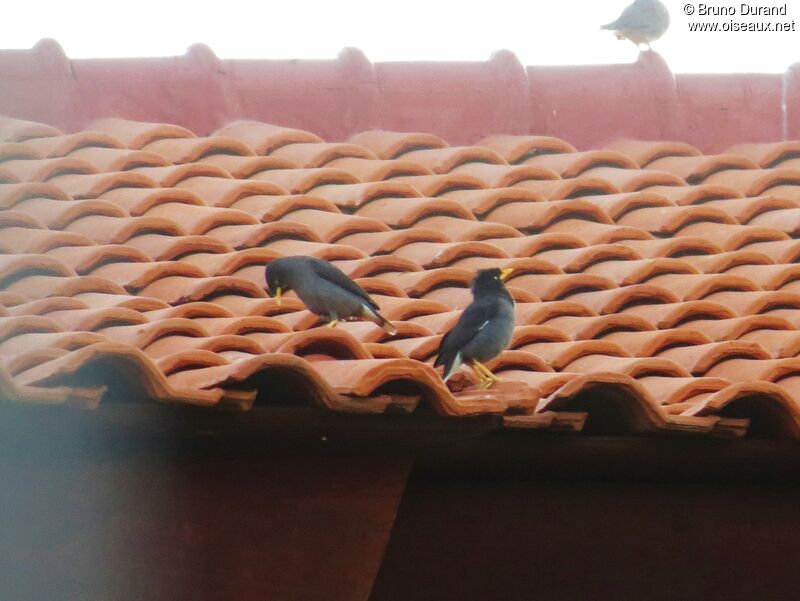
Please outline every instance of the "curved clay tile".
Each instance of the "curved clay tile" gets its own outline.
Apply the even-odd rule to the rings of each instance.
[[[268,223],[261,223],[249,225],[224,225],[218,226],[208,231],[207,235],[227,244],[236,249],[242,249],[265,245],[271,241],[279,241],[283,238],[291,238],[297,241],[321,241],[316,233],[309,227],[299,223],[295,223],[287,220]]]
[[[723,185],[702,184],[700,185],[676,186],[662,186],[658,185],[649,187],[645,191],[660,195],[681,206],[696,204],[702,204],[710,201],[737,198],[744,196],[733,188]]]
[[[716,343],[725,340],[738,340],[751,332],[760,331],[766,331],[776,334],[781,330],[795,330],[795,326],[789,321],[775,315],[747,315],[743,317],[735,317],[728,319],[704,319],[686,322],[683,326],[703,333]]]
[[[630,248],[645,258],[670,257],[682,258],[691,255],[710,255],[723,252],[722,248],[700,236],[688,236],[658,239],[638,240],[626,240],[619,243]]]
[[[640,228],[651,233],[664,236],[672,234],[676,231],[690,224],[700,222],[711,222],[733,224],[738,224],[737,220],[722,210],[704,205],[702,206],[679,206],[637,209],[617,218],[616,222],[620,225]]]
[[[444,287],[436,288],[424,294],[425,299],[436,301],[447,305],[452,309],[464,310],[472,302],[473,297],[469,289],[465,287],[448,287]],[[509,285],[508,290],[512,297],[517,303],[526,302],[536,302],[540,299],[533,294],[521,289]]]
[[[773,228],[761,227],[749,225],[741,225],[723,224],[708,222],[692,223],[676,232],[675,236],[695,236],[705,238],[726,251],[735,250],[756,242],[767,241],[785,240],[789,238],[786,233]]]
[[[390,255],[383,255],[361,259],[335,262],[336,266],[351,278],[376,277],[394,272],[401,272],[422,271],[422,268],[417,264],[411,261]],[[391,277],[391,274],[385,277]]]
[[[60,175],[49,181],[58,186],[66,193],[75,199],[86,198],[96,198],[109,191],[118,188],[130,187],[139,188],[153,188],[157,186],[156,182],[150,178],[140,173],[129,171],[125,172],[118,172],[94,174],[80,174]]]
[[[15,355],[43,349],[53,349],[71,351],[99,342],[108,340],[101,335],[91,332],[49,332],[43,331],[34,333],[25,333],[8,338],[0,344],[0,355]]]
[[[278,169],[266,171],[255,174],[249,179],[269,182],[292,194],[304,194],[315,188],[332,184],[358,184],[358,180],[348,172],[340,169],[323,167],[321,168],[297,169]],[[316,196],[328,197],[320,191],[315,191]]]
[[[91,174],[98,173],[98,169],[88,162],[74,158],[63,158],[32,160],[14,160],[3,162],[2,167],[3,171],[12,175],[17,182],[32,182],[39,183],[60,175],[75,173],[80,174]]]
[[[546,301],[562,299],[577,291],[610,289],[615,287],[614,283],[606,278],[592,275],[578,274],[547,274],[525,275],[515,276],[513,272],[506,284],[520,288],[532,293]]]
[[[7,309],[13,307],[26,303],[30,300],[23,295],[1,291],[0,292],[0,305]]]
[[[160,300],[125,294],[116,294],[100,292],[88,292],[76,294],[72,297],[80,301],[91,307],[98,308],[113,307],[117,306],[132,309],[141,312],[152,311],[167,308],[168,304]]]
[[[271,124],[253,120],[238,120],[227,124],[213,133],[217,136],[224,136],[237,139],[249,146],[259,155],[268,154],[275,149],[288,144],[301,143],[320,143],[324,141],[311,132]]]
[[[473,176],[465,174],[450,173],[449,174],[426,175],[394,177],[387,181],[394,182],[405,183],[414,187],[421,195],[431,197],[438,196],[451,191],[465,189],[481,189],[489,187],[483,181]]]
[[[796,238],[800,232],[800,208],[788,208],[764,212],[754,217],[748,221],[748,225],[759,227],[773,228],[787,233]]]
[[[457,167],[466,163],[476,163],[502,165],[507,164],[503,158],[488,148],[477,146],[461,146],[433,149],[426,149],[414,150],[402,154],[402,159],[416,162],[426,166],[435,173],[448,173]]]
[[[714,294],[709,299],[727,306],[741,316],[763,313],[777,309],[791,308],[793,309],[800,308],[800,294],[794,292],[776,291],[759,291],[742,292],[738,291],[721,291]]]
[[[637,305],[678,302],[678,297],[668,289],[648,284],[636,284],[613,289],[579,293],[570,295],[570,300],[584,304],[599,314],[607,314],[620,312],[630,306]]]
[[[690,157],[665,157],[652,161],[647,165],[647,169],[656,169],[672,173],[691,184],[698,184],[713,173],[729,169],[758,169],[759,165],[744,156],[733,154],[718,154],[716,155],[705,155]]]
[[[426,299],[386,297],[376,299],[381,308],[381,313],[387,319],[391,321],[407,321],[415,318],[437,314],[445,313],[450,311],[450,307],[444,304]]]
[[[486,137],[477,142],[478,145],[492,149],[510,163],[518,163],[530,157],[542,154],[567,153],[577,152],[571,144],[557,138],[548,136],[508,135],[495,135]]]
[[[758,380],[769,382],[775,382],[786,377],[800,375],[800,358],[767,359],[761,358],[740,358],[740,355],[732,354],[730,358],[720,360],[708,369],[706,376],[725,378],[734,382],[744,382]]]
[[[77,299],[70,297],[51,297],[32,301],[28,301],[23,298],[20,302],[12,306],[3,304],[7,312],[4,316],[37,315],[44,315],[50,312],[63,310],[82,309],[88,308],[87,304]]]
[[[629,212],[644,208],[664,207],[675,206],[674,203],[662,195],[649,192],[643,192],[630,192],[615,194],[607,194],[586,196],[582,196],[581,200],[592,204],[598,207],[615,220]]]
[[[0,341],[7,341],[12,338],[25,334],[34,333],[42,333],[63,332],[64,328],[57,321],[41,316],[18,316],[0,317]]]
[[[117,262],[104,264],[92,270],[91,275],[104,278],[114,282],[133,292],[144,288],[156,280],[171,276],[183,276],[193,278],[207,277],[206,273],[198,267],[178,261],[133,263],[127,262]]]
[[[221,354],[227,352],[238,352],[245,353],[249,355],[256,354],[252,352],[248,353],[242,349],[236,348],[231,349],[223,348],[220,353],[205,350],[195,349],[183,349],[163,357],[159,359],[152,357],[156,362],[158,368],[166,377],[182,371],[197,369],[229,364],[229,361]],[[190,338],[180,337],[169,337],[181,340],[195,340]],[[145,353],[149,356],[151,355],[145,349]],[[260,348],[257,344],[253,344],[254,347]]]
[[[704,206],[712,207],[720,209],[724,211],[741,223],[745,224],[755,217],[764,213],[782,209],[792,209],[800,206],[799,202],[791,199],[774,196],[761,196],[754,197],[718,200],[707,202]]]
[[[800,265],[794,264],[784,264],[782,265],[742,265],[729,269],[726,273],[737,275],[748,278],[765,290],[774,290],[779,289],[791,282],[800,279]]]
[[[228,179],[233,178],[229,173],[220,167],[211,164],[203,163],[189,163],[191,164],[164,166],[165,167],[140,167],[131,171],[135,173],[148,177],[159,186],[168,188],[175,186],[179,183],[187,179],[197,177],[206,177]]]
[[[237,139],[220,136],[210,137],[176,138],[164,138],[150,142],[142,146],[142,150],[154,152],[163,156],[174,164],[182,164],[200,161],[206,155],[223,153],[244,156],[251,156],[255,154],[251,148]]]
[[[612,357],[605,355],[594,354],[577,358],[565,366],[564,371],[576,373],[595,373],[612,372],[622,374],[634,378],[653,376],[658,375],[672,377],[687,377],[691,374],[680,365],[668,359],[647,357]]]
[[[213,154],[203,157],[202,162],[205,164],[210,164],[222,168],[234,178],[242,179],[246,179],[260,172],[276,169],[293,169],[299,166],[291,160],[282,158],[267,156],[242,156],[227,154]]]
[[[260,267],[262,271],[267,264],[281,255],[266,248],[256,247],[238,251],[225,253],[194,253],[181,257],[180,261],[198,267],[210,275],[231,275],[241,268],[253,265]]]
[[[473,190],[456,190],[444,193],[440,198],[451,199],[468,208],[475,216],[480,217],[493,210],[505,204],[516,202],[540,202],[544,200],[542,196],[524,188],[506,187],[500,188]]]
[[[238,200],[229,206],[252,215],[264,223],[280,219],[284,215],[292,211],[303,209],[312,209],[334,213],[340,213],[338,207],[328,200],[315,196],[299,194],[299,195],[265,195],[249,196]]]
[[[512,268],[517,275],[528,274],[558,274],[563,272],[559,267],[548,261],[542,259],[538,257],[534,258],[505,258],[469,257],[455,262],[453,266],[474,272],[481,269],[497,268],[500,269]]]
[[[492,164],[476,162],[462,164],[454,168],[450,173],[468,175],[474,177],[483,182],[486,187],[491,188],[508,187],[517,185],[524,186],[531,184],[535,192],[535,184],[544,184],[544,182],[556,182],[560,180],[557,173],[546,168],[529,165],[518,165]],[[545,189],[551,189],[545,186]]]
[[[771,187],[764,192],[766,194],[796,201],[800,201],[800,186],[787,184],[785,185],[779,185]],[[800,170],[800,160],[798,160],[798,165],[792,168],[795,170]]]
[[[38,275],[33,275],[16,281],[9,285],[5,290],[15,293],[21,293],[33,300],[53,296],[71,296],[86,292],[102,292],[114,294],[125,294],[125,290],[115,283],[103,278],[88,276],[64,277],[58,277]]]
[[[370,182],[381,181],[392,177],[422,175],[430,175],[434,172],[428,167],[412,160],[396,159],[379,160],[358,158],[339,158],[327,163],[328,167],[341,169],[350,173],[359,180],[363,182]]]
[[[13,207],[16,203],[26,199],[39,197],[66,200],[72,199],[66,192],[56,185],[49,183],[13,183],[11,184],[0,184],[0,209],[8,209]]]
[[[380,221],[367,217],[320,211],[313,209],[301,209],[284,215],[281,219],[309,226],[324,242],[334,242],[347,235],[366,232],[390,231],[389,227]]]
[[[193,192],[203,199],[205,204],[216,207],[228,207],[235,202],[248,196],[261,195],[281,195],[286,194],[285,190],[276,184],[254,180],[246,180],[228,179],[213,177],[199,176],[185,179],[178,183],[175,187]]]
[[[571,273],[579,272],[596,263],[604,261],[628,261],[641,259],[640,255],[629,247],[618,244],[600,244],[585,247],[548,250],[536,254],[537,258],[545,260],[558,266],[566,272]]]
[[[113,217],[129,217],[128,213],[120,207],[110,202],[97,199],[89,199],[70,201],[35,198],[16,204],[15,209],[37,218],[50,229],[59,230],[64,228],[73,221],[82,217],[90,215],[103,215]]]
[[[647,281],[652,284],[665,287],[676,292],[682,300],[701,300],[721,291],[752,291],[759,290],[759,286],[747,278],[725,274],[679,274],[672,273],[654,276]],[[712,298],[708,300],[716,300]]]
[[[430,198],[426,197],[406,198],[386,197],[370,201],[359,208],[357,214],[364,217],[370,217],[395,228],[410,227],[421,219],[434,215],[446,215],[474,221],[475,218],[470,211],[455,201],[442,198]]]
[[[758,329],[746,333],[740,337],[741,340],[753,343],[757,343],[768,351],[772,358],[777,358],[794,357],[800,354],[800,332],[793,330]]]
[[[174,138],[195,137],[194,133],[189,130],[179,126],[170,124],[145,122],[115,118],[107,118],[93,121],[88,128],[94,131],[105,132],[121,140],[127,147],[137,149],[153,141],[164,138]]]
[[[285,324],[273,318],[264,316],[235,316],[233,317],[199,317],[193,318],[193,321],[205,329],[211,336],[232,335],[246,335],[252,333],[274,333],[289,332],[290,330]]]
[[[235,295],[226,295],[215,297],[214,303],[223,308],[238,316],[254,315],[273,316],[302,310],[305,306],[297,299],[291,298],[281,299],[280,306],[275,299],[257,299]]]
[[[107,244],[124,243],[133,237],[145,233],[160,233],[172,236],[179,236],[184,235],[183,230],[175,222],[168,219],[153,217],[111,217],[103,215],[89,215],[77,219],[66,226],[65,230],[84,235],[99,244]]]
[[[0,185],[4,185],[20,183],[19,178],[14,175],[11,171],[7,170],[0,166]]]
[[[662,352],[673,348],[708,344],[712,342],[704,333],[687,328],[661,330],[656,332],[613,332],[604,336],[602,341],[614,342],[634,356],[644,357],[655,356]]]
[[[105,133],[94,131],[83,131],[78,133],[27,140],[24,144],[45,157],[62,157],[78,149],[88,147],[126,148],[124,144],[116,137]]]
[[[355,360],[371,360],[372,356],[363,344],[342,328],[317,328],[300,332],[294,332],[281,344],[272,351],[290,354],[312,361],[323,359],[340,361]]]
[[[725,319],[735,317],[736,313],[724,304],[705,300],[701,301],[687,301],[675,303],[642,305],[636,305],[622,309],[625,314],[638,316],[645,319],[660,329],[665,329],[677,327],[681,324],[694,320],[707,318],[718,319]],[[692,325],[687,325],[690,330]]]
[[[321,167],[336,159],[347,158],[376,159],[375,155],[361,145],[342,143],[313,143],[303,142],[284,145],[272,151],[269,156],[286,159],[294,163],[301,168],[310,168]]]
[[[557,233],[550,234],[539,234],[517,238],[511,238],[495,239],[490,242],[506,251],[510,256],[517,257],[528,257],[551,250],[586,247],[585,243],[574,235]]]
[[[773,259],[775,263],[792,263],[797,262],[800,257],[800,240],[784,239],[784,240],[761,242],[757,242],[745,245],[743,249],[747,251],[753,251],[764,254]]]
[[[57,311],[48,313],[48,317],[60,323],[66,330],[75,331],[96,331],[112,325],[130,325],[146,323],[147,319],[139,312],[131,309],[120,307],[110,307],[112,308],[99,309],[93,308]]]
[[[589,355],[604,355],[610,357],[631,357],[621,346],[606,341],[592,340],[584,340],[582,341],[571,341],[535,343],[526,345],[520,348],[537,356],[545,361],[555,369],[561,370],[574,361]]]
[[[443,232],[453,241],[480,241],[503,238],[516,237],[522,237],[521,233],[513,227],[498,223],[484,222],[454,217],[447,215],[437,215],[421,219],[415,222],[414,226],[434,229]]]
[[[42,159],[43,157],[38,151],[21,143],[0,142],[0,162],[15,160],[21,160]],[[0,136],[0,140],[4,139]]]
[[[666,349],[659,353],[659,357],[669,359],[684,367],[687,371],[694,375],[703,375],[717,364],[725,361],[730,358],[744,358],[758,360],[769,360],[772,356],[760,345],[752,342],[733,340],[698,345],[673,348]]]
[[[648,141],[628,139],[621,139],[605,145],[623,153],[633,159],[636,163],[642,167],[659,158],[673,156],[698,156],[702,153],[695,147],[686,143],[674,141]]]
[[[206,236],[177,236],[154,233],[142,233],[127,240],[125,244],[143,252],[154,261],[175,260],[187,254],[199,252],[220,253],[233,252],[233,247],[219,240]]]
[[[319,317],[307,310],[294,311],[294,312],[277,315],[274,317],[286,325],[294,331],[302,331],[310,329],[322,324]],[[268,335],[258,334],[249,335],[257,340],[266,347],[270,346],[263,338]],[[290,299],[295,300],[290,295]]]
[[[211,229],[223,226],[238,225],[252,225],[260,223],[256,218],[244,212],[233,209],[229,209],[207,206],[188,205],[181,203],[162,203],[151,208],[146,212],[147,217],[153,217],[167,219],[180,224],[184,231],[191,235],[205,234]]]
[[[555,221],[546,228],[547,233],[561,233],[574,235],[587,245],[611,243],[630,240],[649,240],[654,237],[641,229],[604,223],[598,223],[577,219],[564,219]],[[563,201],[567,203],[576,201]]]
[[[534,156],[525,160],[525,164],[542,167],[553,170],[563,178],[573,178],[592,168],[602,166],[609,166],[630,169],[638,169],[638,165],[626,155],[620,152],[613,150],[600,149],[580,152],[553,154],[543,154]]]
[[[537,181],[530,179],[512,184],[517,187],[521,187],[532,191],[547,199],[554,200],[577,198],[582,196],[612,194],[618,193],[619,189],[604,179],[583,175],[576,178],[560,180],[558,179]]]
[[[769,168],[790,158],[800,156],[800,140],[766,143],[748,143],[735,145],[727,149],[726,152],[739,154],[744,156],[761,166]]]
[[[46,225],[38,218],[20,210],[7,210],[0,212],[0,229],[11,228],[27,228],[37,230],[47,230]]]
[[[215,298],[215,302],[191,302],[181,305],[175,306],[171,306],[151,311],[146,311],[144,314],[148,321],[157,321],[163,319],[180,317],[181,318],[193,319],[206,317],[211,318],[216,318],[235,317],[229,310],[217,304]]]
[[[8,253],[44,253],[53,248],[64,246],[70,246],[89,245],[93,244],[91,240],[85,236],[68,232],[56,232],[44,229],[33,229],[26,227],[2,227],[0,231],[0,247],[4,247]]]
[[[503,258],[507,257],[506,253],[498,247],[484,242],[451,242],[445,243],[423,242],[413,242],[394,251],[394,255],[409,259],[427,269],[447,266],[459,259],[472,256]]]
[[[456,287],[468,289],[475,275],[464,269],[445,267],[430,269],[425,271],[394,274],[392,280],[411,297],[419,297],[437,288],[451,288]]]
[[[631,192],[655,186],[683,186],[687,185],[683,179],[671,173],[646,169],[637,170],[612,167],[595,167],[583,173],[582,177],[591,177],[603,180],[621,192]]]
[[[0,116],[0,139],[9,142],[17,142],[32,138],[37,138],[63,135],[63,132],[56,128],[42,123],[4,116]]]
[[[653,376],[636,379],[647,390],[654,399],[658,399],[662,405],[672,405],[684,402],[702,394],[714,393],[724,389],[730,385],[730,381],[719,378],[693,377],[687,378]]]
[[[422,149],[444,148],[449,145],[440,138],[432,134],[425,133],[399,132],[380,130],[370,130],[357,133],[349,138],[350,143],[357,144],[369,149],[380,159],[392,159],[411,150]]]
[[[363,258],[367,256],[364,252],[352,246],[343,243],[331,244],[292,239],[281,239],[265,244],[264,246],[284,256],[305,255],[312,256],[330,261],[343,260],[351,260]]]
[[[775,262],[765,253],[746,250],[738,250],[736,251],[725,252],[709,255],[701,255],[683,256],[682,259],[695,267],[702,273],[722,273],[741,265],[748,265],[752,266],[759,265],[771,265]]]
[[[233,293],[256,298],[264,298],[266,294],[263,289],[245,279],[229,276],[221,276],[205,278],[190,278],[179,276],[171,276],[157,280],[138,292],[139,295],[159,299],[171,304],[208,300],[226,293]]]
[[[145,213],[150,209],[160,204],[169,203],[178,203],[201,206],[205,205],[204,201],[197,195],[191,192],[174,188],[117,188],[104,193],[98,199],[106,200],[121,208],[133,216],[139,216]]]
[[[79,149],[70,153],[69,158],[74,159],[79,159],[93,166],[95,170],[103,172],[112,171],[123,171],[140,167],[150,167],[167,166],[172,164],[166,157],[154,152],[125,149],[89,147]]]
[[[389,197],[400,198],[421,197],[420,193],[411,185],[386,180],[385,182],[373,182],[357,184],[325,185],[316,187],[312,190],[311,195],[329,200],[339,207],[345,209],[355,209],[373,200]]]
[[[57,259],[43,254],[23,254],[21,255],[0,255],[0,288],[5,288],[16,280],[35,274],[39,275],[72,276],[78,275],[73,270]]]
[[[515,307],[516,321],[517,325],[534,325],[544,323],[553,318],[564,316],[576,316],[583,317],[596,316],[596,313],[591,309],[583,304],[571,301],[549,301],[551,302],[527,303],[518,303]]]
[[[433,360],[438,351],[442,336],[436,335],[434,336],[429,336],[403,339],[399,340],[389,340],[378,346],[387,346],[397,351],[401,357],[405,357],[424,362]]]
[[[371,322],[365,321],[350,321],[338,324],[336,328],[348,333],[356,339],[363,343],[372,342],[372,343],[383,342],[390,340],[430,336],[431,332],[426,328],[418,324],[411,322],[398,322],[395,324],[397,328],[397,334],[394,336],[389,335],[386,331]],[[320,329],[329,329],[327,328],[317,328]]]
[[[613,224],[609,216],[600,209],[590,203],[586,203],[579,199],[542,202],[517,202],[503,205],[493,210],[484,216],[484,220],[500,223],[514,227],[520,230],[534,231],[543,229],[557,221],[568,220],[574,221],[583,220],[605,224]]]
[[[569,337],[561,331],[553,327],[537,325],[521,325],[514,328],[513,336],[508,349],[520,349],[534,344],[562,342],[570,342]]]
[[[651,331],[655,329],[652,324],[640,317],[623,314],[613,314],[601,316],[557,316],[548,320],[543,324],[559,329],[574,340],[585,340],[601,338],[606,334],[613,331]]]
[[[583,273],[598,275],[609,279],[619,286],[643,283],[663,274],[696,274],[700,272],[692,266],[681,259],[662,258],[634,260],[623,261],[613,260],[592,264],[584,269]]]
[[[446,311],[419,315],[408,318],[411,322],[423,327],[433,334],[438,335],[444,335],[454,327],[461,315],[462,310],[452,310],[448,305]],[[434,302],[427,299],[410,299],[419,302]],[[444,303],[436,303],[438,307]]]
[[[787,184],[796,185],[800,184],[800,170],[775,168],[769,169],[727,170],[713,174],[704,180],[704,183],[725,185],[735,189],[746,196],[757,196],[774,187]]]

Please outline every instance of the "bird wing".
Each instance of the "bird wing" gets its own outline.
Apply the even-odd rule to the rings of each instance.
[[[618,30],[627,29],[632,29],[636,30],[650,26],[653,19],[652,12],[649,7],[636,4],[632,4],[625,8],[618,18],[613,22],[604,27]]]
[[[488,325],[498,312],[498,302],[473,302],[462,314],[455,326],[444,336],[440,344],[439,351],[435,364],[437,366],[446,362],[449,356],[453,355],[461,349],[484,328]]]
[[[316,275],[344,289],[358,297],[364,300],[367,305],[376,310],[380,308],[360,286],[340,270],[326,261],[313,261],[312,267]]]

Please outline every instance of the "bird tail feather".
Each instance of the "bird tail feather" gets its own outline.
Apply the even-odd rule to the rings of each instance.
[[[362,311],[363,317],[379,326],[392,336],[396,335],[397,329],[391,322],[387,320],[376,311],[364,304]]]
[[[458,370],[462,363],[461,358],[461,352],[455,354],[455,356],[444,362],[445,365],[443,373],[443,381],[446,383],[451,376]]]

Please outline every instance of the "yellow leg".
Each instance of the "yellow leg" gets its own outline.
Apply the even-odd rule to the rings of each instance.
[[[480,382],[479,385],[482,388],[488,387],[492,381],[485,376],[473,363],[471,367],[474,373]]]
[[[490,382],[498,382],[503,381],[499,377],[492,373],[487,367],[477,360],[473,360],[473,366],[478,370],[484,375],[484,379]]]
[[[338,322],[338,319],[332,319],[327,325],[327,327],[331,328],[335,328]]]

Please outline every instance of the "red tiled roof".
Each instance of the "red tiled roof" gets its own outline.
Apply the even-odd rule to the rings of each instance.
[[[363,131],[344,143],[328,143],[314,133],[255,122],[234,122],[203,138],[180,126],[108,119],[92,122],[86,131],[68,134],[46,124],[2,117],[0,218],[0,395],[10,401],[87,406],[121,400],[248,408],[255,404],[313,403],[338,412],[414,411],[425,405],[444,415],[498,414],[509,427],[651,432],[736,436],[747,434],[800,437],[800,268],[794,262],[800,254],[800,172],[793,143],[739,145],[722,154],[704,155],[687,143],[623,140],[601,150],[578,150],[566,141],[542,136],[491,136],[458,148],[433,134]],[[517,327],[510,348],[490,365],[505,381],[485,391],[464,371],[445,386],[432,364],[440,340],[470,300],[468,285],[476,268],[514,266],[509,288],[517,301]],[[263,290],[263,267],[277,256],[302,253],[330,259],[370,291],[400,332],[393,339],[371,323],[347,323],[327,329],[291,295],[279,307]]]

